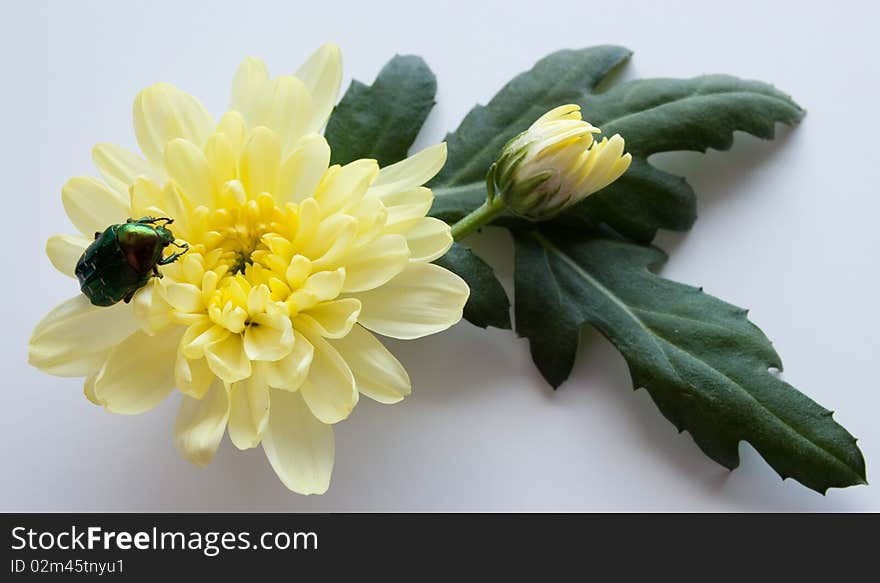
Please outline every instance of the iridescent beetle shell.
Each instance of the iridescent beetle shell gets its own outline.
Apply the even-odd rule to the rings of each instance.
[[[110,306],[122,301],[129,303],[136,292],[154,276],[161,277],[157,267],[176,261],[189,247],[185,244],[176,244],[174,235],[166,226],[174,221],[168,218],[144,217],[136,220],[130,219],[125,223],[112,225],[100,233],[95,233],[95,239],[86,249],[76,264],[75,273],[79,281],[82,293],[96,306]],[[163,258],[164,249],[170,245],[179,247],[183,250]]]

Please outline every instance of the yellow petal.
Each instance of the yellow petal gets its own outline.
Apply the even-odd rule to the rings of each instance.
[[[294,346],[294,334],[290,319],[282,313],[272,315],[268,314],[258,314],[250,317],[250,323],[245,330],[243,347],[247,355],[251,360],[269,361],[277,361],[288,355]]]
[[[380,199],[387,209],[388,215],[386,222],[386,232],[403,234],[409,231],[430,209],[433,203],[433,192],[425,187],[418,187],[405,191],[399,191],[385,195]]]
[[[208,165],[214,194],[222,192],[227,182],[237,179],[237,164],[238,152],[224,133],[215,133],[208,140],[205,146],[204,156]]]
[[[365,159],[360,159],[343,166],[336,172],[330,175],[320,186],[314,197],[320,205],[323,217],[341,211],[361,200],[370,184],[379,172],[379,166],[375,160]]]
[[[186,254],[183,258],[179,260],[176,276],[181,281],[197,286],[200,290],[205,283],[204,277],[205,275],[205,265],[203,256],[195,252],[191,252]]]
[[[338,46],[331,44],[325,44],[312,54],[295,73],[296,77],[302,80],[312,96],[314,113],[307,131],[319,131],[327,121],[335,103],[340,89],[342,77],[342,64],[341,51]]]
[[[250,198],[254,198],[263,191],[271,193],[275,191],[279,169],[281,153],[281,148],[278,138],[275,133],[264,127],[258,127],[254,131],[244,149],[240,163],[241,181]]]
[[[247,136],[247,128],[244,120],[239,112],[235,111],[227,111],[223,116],[217,126],[216,132],[223,135],[226,139],[237,157],[245,143]]]
[[[374,240],[382,234],[388,234],[386,231],[386,223],[388,216],[388,212],[384,205],[379,199],[371,197],[366,197],[346,210],[346,214],[355,218],[358,222],[358,235],[355,245],[360,246]]]
[[[125,222],[130,215],[129,201],[111,189],[101,181],[91,177],[79,176],[70,179],[62,189],[62,200],[65,210],[73,225],[87,237],[93,237],[96,232],[103,232],[109,225]]]
[[[276,195],[276,199],[279,204],[287,202],[299,202],[314,194],[329,164],[331,152],[325,138],[318,134],[311,134],[302,138],[297,146],[285,160],[281,166]]]
[[[345,298],[339,300],[323,302],[303,313],[299,314],[298,319],[305,319],[308,326],[313,326],[324,338],[340,338],[348,334],[356,322],[361,308],[360,302],[353,298]]]
[[[616,134],[610,139],[605,138],[593,146],[590,155],[595,160],[585,178],[577,187],[579,191],[590,193],[598,191],[617,179],[621,175],[610,172],[622,155],[625,145],[623,138]]]
[[[364,291],[375,288],[384,284],[402,271],[408,263],[410,255],[406,239],[400,235],[385,235],[365,246],[347,255],[345,262],[346,274],[343,291],[348,293]]]
[[[346,277],[344,267],[333,271],[324,271],[315,273],[309,276],[302,288],[303,291],[313,294],[317,301],[325,301],[335,299],[340,293]]]
[[[114,144],[102,143],[95,146],[92,151],[93,160],[101,175],[110,187],[124,196],[128,196],[129,189],[138,177],[144,176],[154,180],[159,180],[161,175],[144,158],[128,149]]]
[[[208,465],[213,457],[221,441],[229,415],[229,401],[227,390],[221,382],[215,381],[208,392],[200,399],[184,396],[175,421],[174,434],[174,444],[184,458],[201,467]]]
[[[177,182],[189,201],[195,206],[200,205],[208,206],[213,204],[213,184],[210,165],[201,148],[186,140],[180,139],[174,139],[168,143],[165,152],[165,165],[170,178]]]
[[[300,394],[285,391],[273,390],[270,397],[272,403],[268,425],[262,439],[263,448],[272,468],[287,488],[301,494],[323,494],[328,489],[334,461],[335,447],[332,427],[322,423],[312,415]]]
[[[258,368],[252,376],[245,380],[232,384],[230,393],[231,405],[228,428],[231,441],[237,448],[242,450],[257,447],[268,423],[270,410],[270,391],[262,374],[257,372]]]
[[[556,107],[545,113],[534,122],[531,127],[539,126],[547,122],[562,120],[581,120],[582,118],[579,105],[567,104]]]
[[[247,311],[251,314],[255,314],[265,312],[270,303],[270,290],[266,285],[263,284],[252,287],[248,293],[247,300]]]
[[[163,189],[156,183],[151,180],[142,177],[138,177],[135,181],[130,190],[130,201],[131,213],[134,217],[149,216],[163,216],[168,214],[165,210],[166,203]]]
[[[110,349],[138,330],[138,323],[130,306],[122,303],[107,307],[97,307],[92,305],[84,295],[77,295],[54,308],[34,328],[29,344],[28,362],[44,372],[58,376],[80,377],[89,375],[102,365]]]
[[[295,237],[291,244],[294,249],[300,249],[311,241],[320,225],[321,221],[321,210],[318,204],[314,198],[305,198],[299,205],[299,222],[297,232]]]
[[[312,98],[308,90],[301,80],[292,76],[283,76],[273,80],[271,93],[264,114],[264,118],[260,120],[260,124],[272,129],[279,137],[283,154],[289,152],[297,143],[302,136],[309,131],[311,120],[314,116]]]
[[[330,424],[338,422],[348,417],[358,401],[358,395],[351,370],[335,348],[322,338],[317,330],[308,330],[302,329],[303,333],[314,348],[314,356],[306,379],[299,390],[313,415],[323,422]]]
[[[425,184],[441,170],[446,161],[447,155],[446,142],[425,148],[425,149],[397,163],[382,168],[370,189],[370,195],[381,197],[396,192],[408,190]]]
[[[201,289],[194,284],[186,283],[179,283],[172,281],[168,281],[167,283],[163,283],[160,288],[167,303],[177,311],[187,313],[201,312],[205,308]]]
[[[131,303],[136,317],[142,330],[149,335],[153,335],[171,324],[171,307],[157,290],[161,280],[154,278],[136,293]]]
[[[91,374],[85,379],[84,384],[83,392],[87,399],[92,403],[99,406],[101,405],[94,393],[94,385],[99,371],[95,371],[95,372]]]
[[[62,234],[52,236],[47,240],[46,247],[46,253],[54,267],[62,273],[71,277],[75,277],[75,268],[78,261],[87,246],[93,241],[83,236]]]
[[[179,238],[188,239],[190,230],[190,217],[192,213],[192,204],[178,185],[173,181],[169,181],[165,183],[162,194],[165,207],[169,215],[174,218],[173,232]]]
[[[270,81],[268,71],[264,62],[256,57],[248,57],[241,62],[233,78],[231,107],[240,113],[246,124],[252,128],[258,124],[257,119],[263,110],[267,97]]]
[[[292,350],[286,357],[278,361],[272,362],[260,363],[260,367],[265,370],[267,383],[272,387],[292,391],[298,390],[307,376],[314,355],[314,348],[302,334],[294,329],[295,342]]]
[[[425,217],[418,220],[405,236],[410,253],[411,260],[417,261],[430,262],[444,255],[452,245],[453,241],[449,225],[441,220],[431,217]]]
[[[358,228],[358,223],[356,219],[345,214],[336,214],[328,217],[321,221],[319,227],[311,241],[302,248],[299,252],[311,260],[313,270],[317,271],[336,268],[337,262],[348,249],[356,236]]]
[[[609,172],[610,182],[614,182],[615,181],[626,172],[630,165],[632,160],[632,156],[630,153],[626,153],[616,161],[613,167]]]
[[[182,332],[181,327],[170,327],[154,336],[149,336],[141,331],[135,332],[111,350],[95,382],[94,393],[97,399],[108,411],[124,414],[138,414],[150,410],[164,400],[174,387],[174,364],[178,345]]]
[[[400,339],[412,339],[435,333],[446,329],[459,321],[469,294],[469,287],[460,277],[434,264],[413,262],[409,264],[399,275],[381,287],[354,295],[364,304],[358,321],[368,329],[383,335]]]
[[[285,277],[289,286],[294,289],[300,287],[311,273],[311,261],[307,258],[301,255],[294,255],[285,272]]]
[[[154,166],[161,167],[163,163],[164,151],[168,142],[176,138],[183,138],[201,148],[215,127],[214,121],[198,99],[166,83],[158,83],[141,91],[135,99],[133,110],[135,132],[139,146],[146,157]]]
[[[245,329],[248,316],[247,311],[238,305],[227,303],[222,309],[216,306],[209,306],[209,312],[210,316],[214,322],[233,333],[238,334],[242,333]]]
[[[394,356],[371,333],[360,326],[355,326],[346,337],[330,341],[352,370],[358,391],[362,394],[379,402],[389,404],[398,402],[411,393],[410,380],[404,368]]]
[[[215,324],[209,318],[205,317],[188,326],[182,338],[180,348],[182,353],[186,358],[195,359],[204,357],[206,348],[225,339],[229,335],[229,331]]]
[[[178,353],[175,366],[175,385],[181,392],[194,398],[199,399],[203,397],[210,387],[212,383],[216,378],[208,366],[205,358],[193,359],[189,359]]]
[[[205,346],[205,355],[209,367],[220,379],[228,383],[237,382],[250,376],[252,369],[250,360],[244,350],[242,334],[229,334],[224,340]]]

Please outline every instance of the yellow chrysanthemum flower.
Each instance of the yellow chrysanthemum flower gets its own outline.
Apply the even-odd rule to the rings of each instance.
[[[131,217],[173,217],[173,234],[190,245],[190,251],[137,292],[132,303],[96,308],[81,294],[56,307],[35,327],[28,357],[33,366],[59,376],[85,376],[85,396],[115,413],[136,414],[152,409],[176,388],[184,394],[175,425],[175,444],[187,459],[202,466],[210,461],[227,429],[232,442],[241,450],[262,444],[270,463],[286,487],[301,493],[323,493],[328,488],[334,457],[333,424],[348,417],[361,394],[383,403],[395,403],[411,392],[407,372],[372,333],[408,340],[444,330],[459,321],[469,292],[461,278],[430,262],[444,254],[453,241],[446,223],[425,216],[432,203],[432,191],[422,185],[438,172],[447,157],[444,143],[380,170],[375,160],[359,160],[344,166],[329,166],[330,148],[321,133],[336,100],[341,82],[341,56],[337,46],[323,46],[292,75],[270,79],[262,60],[246,58],[234,76],[231,108],[217,123],[196,98],[164,83],[143,90],[134,101],[134,128],[143,157],[116,145],[102,144],[94,148],[94,161],[104,180],[76,176],[65,185],[61,198],[78,235],[55,235],[46,243],[49,259],[68,276],[95,232]]]

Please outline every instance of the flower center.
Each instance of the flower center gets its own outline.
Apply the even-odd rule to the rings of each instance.
[[[206,251],[220,248],[223,252],[223,261],[228,267],[230,274],[235,275],[244,273],[248,265],[253,265],[254,261],[253,256],[256,251],[268,249],[260,240],[268,233],[283,230],[284,212],[275,205],[272,195],[265,193],[256,199],[248,200],[241,204],[232,205],[226,208],[220,208],[213,211],[206,217],[207,234],[206,239]]]
[[[182,324],[191,322],[191,315],[205,314],[215,324],[233,333],[242,333],[250,327],[259,326],[264,319],[293,318],[323,302],[337,298],[343,287],[346,272],[339,264],[357,229],[357,220],[347,215],[324,217],[319,203],[311,198],[298,203],[279,203],[267,192],[252,198],[236,197],[225,200],[212,209],[202,206],[189,209],[183,225],[191,250],[180,262],[167,266],[162,286],[166,287],[166,297],[175,309],[175,316]],[[185,291],[175,284],[189,284]]]

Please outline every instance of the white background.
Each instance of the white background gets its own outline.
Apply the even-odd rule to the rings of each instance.
[[[880,204],[877,191],[878,10],[872,2],[546,2],[231,2],[8,2],[4,1],[2,124],[4,259],[0,448],[0,509],[75,511],[617,510],[622,511],[880,511],[877,486],[834,490],[825,498],[789,480],[783,483],[748,445],[741,446],[742,466],[732,474],[710,460],[661,416],[645,391],[632,392],[624,360],[597,334],[587,330],[572,378],[555,393],[544,384],[529,362],[527,344],[509,332],[480,330],[466,323],[435,337],[391,345],[414,379],[414,394],[400,405],[382,406],[363,398],[351,418],[337,426],[337,458],[331,489],[322,497],[300,497],[285,490],[258,449],[240,453],[226,440],[207,470],[188,465],[173,449],[171,433],[177,398],[138,418],[111,415],[85,401],[79,380],[46,376],[26,365],[26,343],[33,325],[55,304],[77,292],[76,283],[55,272],[42,252],[48,235],[71,231],[62,209],[59,190],[69,176],[95,173],[89,157],[92,144],[107,140],[135,147],[129,109],[136,91],[156,81],[168,81],[199,96],[216,115],[224,111],[233,70],[244,55],[261,55],[275,74],[289,72],[320,43],[334,41],[343,47],[346,75],[369,82],[394,52],[422,54],[439,78],[438,103],[417,145],[438,142],[477,101],[484,102],[506,81],[552,50],[604,43],[626,44],[636,52],[626,76],[688,76],[717,72],[770,81],[791,94],[809,111],[801,127],[767,143],[739,134],[732,152],[667,156],[661,164],[687,176],[700,195],[698,223],[688,235],[663,234],[658,243],[673,253],[663,275],[696,285],[745,308],[775,343],[786,364],[786,379],[829,408],[860,441],[873,482],[880,458],[877,300]],[[509,284],[513,264],[509,241],[500,233],[475,242]]]

